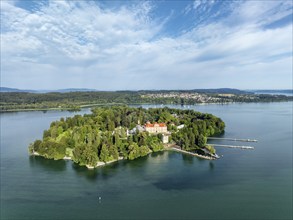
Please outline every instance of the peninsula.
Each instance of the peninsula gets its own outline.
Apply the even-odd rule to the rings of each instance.
[[[122,159],[132,160],[141,157],[145,156],[150,153],[164,150],[171,146],[176,146],[176,150],[184,150],[203,157],[204,158],[216,158],[215,148],[206,144],[208,136],[212,136],[223,132],[226,124],[220,119],[210,114],[206,114],[190,110],[183,110],[167,108],[152,108],[148,109],[138,108],[132,108],[125,106],[113,106],[111,107],[101,107],[93,109],[91,114],[87,114],[83,116],[77,115],[73,117],[52,122],[49,129],[44,131],[42,140],[37,140],[28,147],[31,154],[57,160],[62,159],[69,159],[82,166],[86,166],[92,168]]]

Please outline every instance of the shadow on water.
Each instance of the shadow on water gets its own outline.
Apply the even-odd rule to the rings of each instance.
[[[150,157],[155,158],[161,156],[165,154],[165,151],[157,151],[159,152],[154,152],[150,154]]]
[[[198,190],[204,190],[231,184],[231,180],[235,185],[235,182],[243,182],[245,179],[238,178],[236,179],[231,176],[226,177],[219,172],[216,168],[215,163],[211,161],[205,161],[206,165],[205,167],[209,169],[209,172],[201,172],[195,169],[194,172],[190,169],[185,171],[181,170],[178,174],[174,173],[171,175],[165,176],[152,184],[159,189],[164,191],[175,190],[191,190],[189,189]],[[180,178],[176,177],[180,174]],[[189,167],[193,168],[192,166]]]
[[[201,190],[210,189],[214,187],[218,187],[221,185],[225,185],[229,184],[229,182],[225,180],[217,179],[219,178],[214,178],[210,176],[211,175],[206,173],[204,174],[191,176],[193,175],[185,175],[180,177],[182,178],[176,178],[176,176],[172,176],[166,177],[154,183],[154,187],[155,186],[159,189],[164,191],[175,190],[187,190],[192,189]],[[213,180],[214,181],[211,181],[211,177]],[[217,184],[214,183],[217,182]]]
[[[135,170],[137,169],[141,169],[139,168],[144,167],[148,160],[150,156],[151,155],[147,155],[147,156],[137,158],[133,160],[123,160],[121,164],[123,165],[125,169]]]
[[[182,153],[182,158],[185,165],[192,165],[194,162],[194,157],[189,155],[183,154]]]
[[[101,177],[104,179],[108,179],[114,176],[117,172],[121,172],[121,168],[124,166],[123,161],[117,161],[112,163],[96,169],[99,169],[101,173]]]
[[[29,159],[30,167],[35,168],[40,167],[44,169],[49,171],[53,171],[62,172],[66,170],[66,161],[62,160],[54,160],[48,159],[38,156],[30,156]]]
[[[214,164],[211,160],[209,163],[210,170],[213,171],[214,169]]]
[[[75,172],[78,176],[82,176],[91,181],[95,181],[99,178],[107,179],[111,177],[118,172],[119,172],[120,169],[117,169],[124,166],[122,161],[118,161],[110,164],[94,168],[95,169],[88,169],[87,167],[78,165],[79,164],[73,163],[72,162],[72,167]]]
[[[173,174],[162,177],[152,184],[159,189],[164,191],[175,190],[191,190],[189,189],[203,190],[208,189],[222,185],[230,184],[230,178],[223,178],[222,173],[217,172],[216,165],[214,161],[208,161],[204,159],[198,158],[188,155],[184,154],[174,153],[168,154],[169,156],[176,160],[176,155],[178,160],[179,159],[183,160],[184,168],[177,171],[174,170]],[[201,172],[202,169],[210,171],[208,172]],[[198,167],[193,165],[198,164]],[[178,158],[179,155],[182,158]],[[180,178],[177,176],[180,175]],[[217,184],[214,183],[217,182]]]
[[[99,173],[98,169],[91,169],[91,170],[84,166],[81,166],[75,163],[72,163],[72,169],[75,171],[76,175],[84,177],[89,180],[91,181],[95,181],[97,178],[99,174]]]
[[[167,156],[169,160],[172,159],[179,159],[180,158],[181,160],[182,155],[181,157],[182,153],[181,152],[171,151],[167,151],[166,154],[167,152]]]

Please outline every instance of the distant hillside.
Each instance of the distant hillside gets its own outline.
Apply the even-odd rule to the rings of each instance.
[[[63,93],[70,92],[85,92],[98,91],[94,89],[80,88],[69,88],[67,89],[62,89],[52,91],[54,92],[59,92]]]
[[[234,94],[238,95],[243,94],[255,94],[253,93],[260,94],[293,94],[293,90],[289,89],[283,90],[243,90],[228,88],[220,88],[216,89],[203,89],[181,90],[136,90],[138,91],[130,90],[121,90],[116,92],[129,92],[133,93],[139,92],[148,93],[175,92],[194,92],[198,93],[217,94]],[[47,93],[56,92],[60,93],[77,92],[93,92],[93,91],[97,92],[98,90],[94,89],[80,88],[72,88],[53,90],[35,90],[21,89],[5,87],[0,87],[0,92],[9,92],[30,93]]]
[[[98,91],[94,89],[78,88],[70,88],[66,89],[52,90],[27,90],[12,88],[4,87],[0,87],[0,92],[12,92],[35,93],[44,93],[57,92],[61,93],[74,92],[83,92]]]
[[[217,89],[196,89],[192,90],[192,91],[200,93],[212,93],[229,94],[251,94],[251,92],[246,91],[237,89],[227,88],[221,88]]]
[[[217,89],[201,89],[183,90],[140,90],[137,92],[142,92],[147,93],[151,92],[152,93],[171,92],[188,92],[186,93],[194,92],[199,93],[216,94],[253,94],[252,92],[241,90],[229,88],[219,88]],[[128,92],[132,92],[130,91],[125,91]]]
[[[259,93],[263,93],[267,94],[268,93],[273,93],[271,94],[276,93],[280,93],[289,94],[293,94],[293,90],[291,89],[286,89],[284,90],[251,90],[252,92]]]
[[[30,93],[35,92],[37,91],[31,90],[22,90],[14,88],[2,87],[0,87],[0,92],[32,92]]]

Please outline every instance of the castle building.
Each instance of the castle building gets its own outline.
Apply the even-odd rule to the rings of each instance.
[[[165,123],[156,123],[152,124],[149,122],[148,121],[145,125],[145,130],[149,132],[150,133],[166,133],[167,131],[167,127]]]

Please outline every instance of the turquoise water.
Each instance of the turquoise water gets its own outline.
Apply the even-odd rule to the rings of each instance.
[[[239,104],[222,105],[172,106],[178,108],[193,109],[214,114],[222,118],[226,124],[226,131],[224,136],[229,137],[258,139],[259,143],[236,143],[242,145],[254,145],[256,150],[248,150],[217,148],[217,153],[224,156],[217,161],[208,161],[175,152],[167,152],[155,153],[143,158],[132,161],[121,161],[107,166],[92,170],[77,166],[69,161],[58,161],[48,160],[38,157],[30,157],[27,152],[27,145],[37,138],[41,138],[43,130],[47,128],[51,121],[76,114],[62,111],[5,113],[0,114],[1,120],[1,219],[182,219],[292,219],[292,102],[290,103]],[[214,140],[215,143],[230,144],[235,142],[219,141]],[[78,114],[89,113],[88,108]]]

